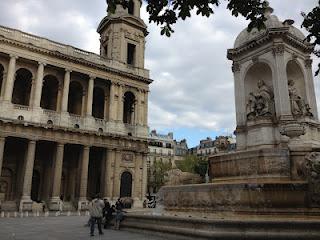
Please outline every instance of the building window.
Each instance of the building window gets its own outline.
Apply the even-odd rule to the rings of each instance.
[[[128,12],[130,15],[134,15],[134,2],[131,0],[128,2]]]
[[[135,50],[136,46],[134,44],[128,43],[127,48],[127,64],[134,65],[135,55]]]

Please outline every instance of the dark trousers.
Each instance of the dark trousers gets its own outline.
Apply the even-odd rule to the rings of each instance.
[[[99,234],[102,234],[101,224],[102,222],[102,218],[100,217],[91,217],[90,222],[91,220],[90,228],[90,232],[92,236],[94,233],[95,223],[97,223],[99,232]]]

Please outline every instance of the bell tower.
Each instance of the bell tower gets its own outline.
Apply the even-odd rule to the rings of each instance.
[[[130,66],[140,68],[144,68],[145,42],[145,38],[148,34],[147,27],[144,22],[140,17],[140,9],[142,4],[142,0],[130,0],[126,9],[121,5],[117,5],[114,13],[108,12],[107,16],[100,22],[97,31],[100,35],[100,55],[106,58],[123,63]]]

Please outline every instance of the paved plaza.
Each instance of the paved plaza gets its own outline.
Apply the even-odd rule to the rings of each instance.
[[[71,240],[99,239],[118,240],[124,240],[128,239],[133,240],[160,240],[164,238],[155,237],[145,234],[133,233],[125,231],[116,231],[109,229],[104,230],[104,235],[100,236],[97,233],[97,229],[95,229],[95,236],[90,238],[89,232],[89,228],[84,226],[88,219],[88,217],[70,216],[72,217],[48,217],[8,218],[4,218],[0,219],[0,232],[1,240],[60,240],[64,239]]]

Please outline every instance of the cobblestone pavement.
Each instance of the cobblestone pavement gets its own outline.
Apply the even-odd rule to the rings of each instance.
[[[71,240],[99,239],[118,240],[159,240],[164,239],[144,234],[134,233],[123,231],[116,231],[109,229],[104,230],[104,235],[99,236],[96,228],[94,237],[90,237],[89,232],[89,227],[84,226],[88,219],[88,217],[81,217],[77,216],[65,217],[59,216],[61,217],[45,217],[11,218],[0,218],[0,239],[3,240],[64,240],[62,239]]]

